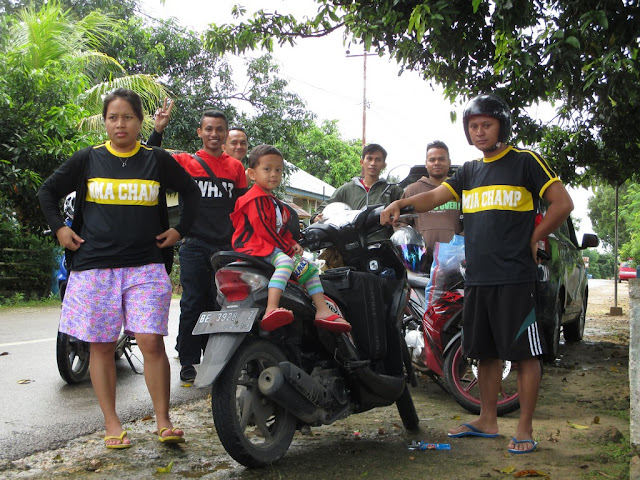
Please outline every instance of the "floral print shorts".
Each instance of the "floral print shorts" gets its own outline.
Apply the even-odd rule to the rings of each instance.
[[[144,266],[107,269],[95,269],[71,272],[63,301],[59,331],[88,342],[113,342],[117,340],[123,326],[127,334],[148,333],[166,336],[168,332],[168,319],[172,290],[170,281],[163,264],[149,264]]]

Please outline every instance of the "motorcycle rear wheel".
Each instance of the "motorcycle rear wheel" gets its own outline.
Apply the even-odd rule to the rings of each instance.
[[[215,426],[222,444],[231,457],[243,465],[252,468],[264,467],[280,459],[285,454],[289,447],[296,429],[296,418],[283,408],[262,394],[258,387],[258,378],[263,370],[286,360],[284,353],[270,342],[260,339],[248,338],[237,350],[212,388],[212,413]]]
[[[446,384],[449,390],[458,404],[470,412],[476,414],[480,414],[480,398],[478,382],[474,363],[465,357],[462,352],[461,340],[459,337],[447,352],[444,359],[443,372]],[[515,364],[503,368],[503,376],[502,383],[498,398],[497,411],[498,417],[519,410],[520,406],[517,389],[517,377]]]
[[[64,333],[58,332],[56,344],[56,359],[59,372],[64,381],[70,384],[76,384],[81,382],[88,378],[90,351],[90,344]]]

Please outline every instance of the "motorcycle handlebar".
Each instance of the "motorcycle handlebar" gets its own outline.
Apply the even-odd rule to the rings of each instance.
[[[314,251],[325,247],[329,244],[338,244],[341,239],[338,231],[343,227],[338,227],[328,224],[313,224],[302,232],[302,236],[298,243],[304,248]],[[363,232],[367,235],[389,227],[380,224],[380,214],[386,207],[383,205],[373,207],[369,207],[356,217],[351,229],[353,233],[353,226],[357,232]],[[411,214],[414,210],[414,206],[408,206],[401,209],[401,214]]]

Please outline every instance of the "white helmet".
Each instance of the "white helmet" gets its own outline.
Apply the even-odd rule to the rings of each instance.
[[[322,212],[323,220],[327,220],[334,216],[338,215],[345,211],[352,210],[350,206],[345,203],[341,202],[334,202],[327,205]]]

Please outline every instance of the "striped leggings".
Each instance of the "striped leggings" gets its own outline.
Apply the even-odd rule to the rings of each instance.
[[[275,268],[275,270],[268,285],[269,288],[278,288],[284,291],[285,287],[292,274],[294,266],[294,260],[282,251],[276,248],[274,251],[267,259]],[[312,295],[324,292],[318,275],[316,272],[304,285],[304,286],[309,294]]]

